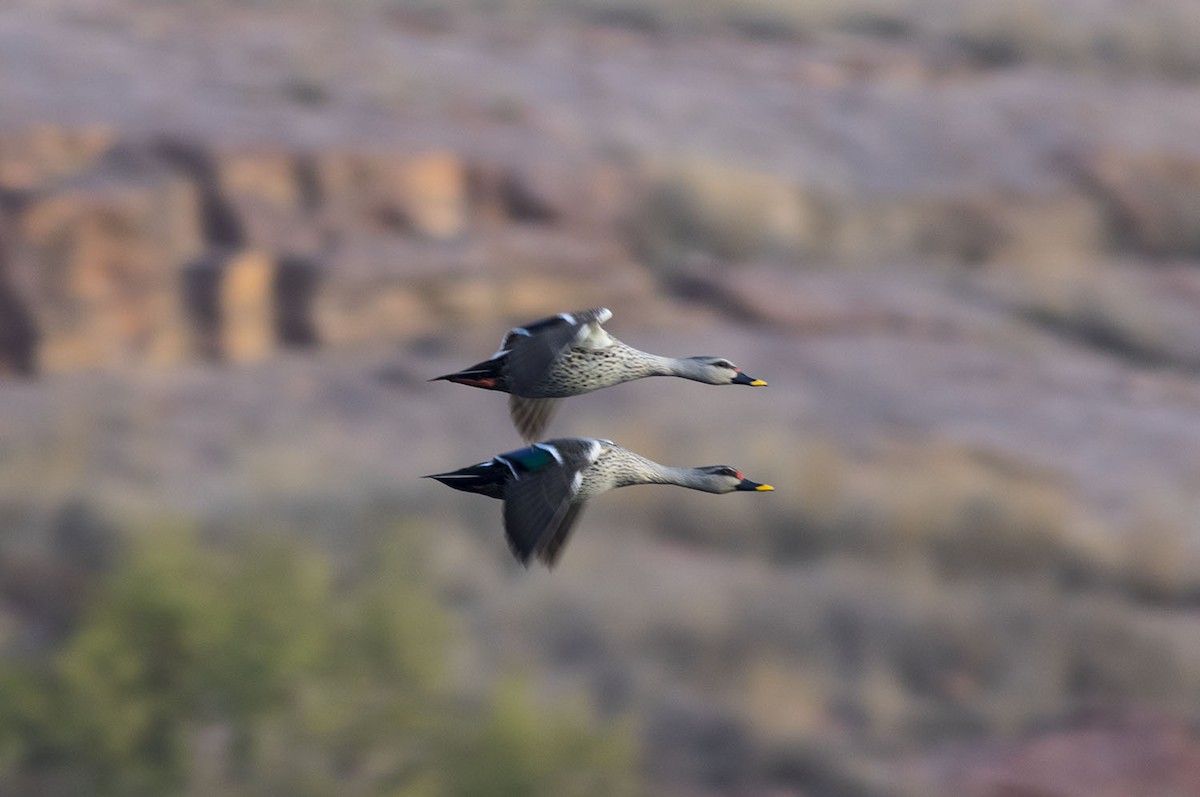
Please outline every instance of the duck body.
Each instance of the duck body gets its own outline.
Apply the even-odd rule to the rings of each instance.
[[[633,348],[615,339],[611,339],[611,343],[603,348],[566,347],[534,382],[511,379],[509,373],[510,351],[501,350],[493,358],[452,374],[437,377],[434,381],[443,380],[485,389],[505,392],[519,398],[534,399],[560,399],[584,394],[599,389],[651,376],[672,375],[655,361],[662,359]]]
[[[443,380],[510,394],[510,414],[518,430],[527,441],[537,440],[555,411],[557,400],[651,376],[674,376],[712,384],[737,384],[765,386],[766,382],[748,376],[724,358],[706,356],[682,358],[665,357],[638,350],[612,337],[601,326],[612,316],[608,308],[593,308],[549,317],[511,330],[503,338],[500,348],[490,359],[457,372],[437,377],[432,381]]]
[[[520,392],[514,394],[526,398],[564,398],[579,395],[603,388],[651,376],[671,375],[663,359],[636,349],[610,337],[610,343],[603,348],[567,347],[529,392],[533,395],[525,396]]]
[[[585,502],[612,489],[640,484],[673,484],[712,493],[774,490],[771,486],[750,481],[733,467],[722,465],[686,469],[661,465],[607,440],[587,438],[559,438],[502,454],[484,462],[455,471],[428,476],[453,488],[503,500],[506,539],[515,557],[525,565],[534,557],[549,567],[555,564]]]

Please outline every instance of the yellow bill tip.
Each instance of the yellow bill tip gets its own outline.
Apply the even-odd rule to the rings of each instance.
[[[766,386],[769,384],[765,381],[760,379],[755,379],[748,384],[751,386]]]
[[[757,491],[774,491],[774,487],[768,484],[760,484],[754,489]]]

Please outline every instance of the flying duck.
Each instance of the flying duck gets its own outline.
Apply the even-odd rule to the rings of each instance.
[[[488,461],[450,472],[426,476],[453,488],[502,500],[506,539],[514,556],[526,567],[534,557],[548,567],[555,565],[586,501],[614,488],[642,484],[672,484],[712,493],[739,491],[773,491],[773,486],[753,482],[732,466],[720,465],[688,468],[663,466],[604,439],[562,438],[540,443],[493,457]]]
[[[531,442],[539,438],[552,416],[559,399],[650,376],[674,376],[714,385],[731,384],[765,386],[767,382],[748,376],[726,358],[711,356],[677,358],[661,356],[634,349],[609,335],[601,326],[613,316],[608,308],[593,308],[549,317],[510,330],[503,339],[498,351],[487,360],[457,372],[437,377],[429,381],[444,380],[475,387],[510,393],[509,408],[513,422],[523,439]]]

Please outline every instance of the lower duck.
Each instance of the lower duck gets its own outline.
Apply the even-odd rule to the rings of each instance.
[[[504,501],[503,515],[506,538],[513,555],[526,567],[534,558],[551,568],[557,561],[586,501],[614,488],[642,484],[672,484],[711,493],[742,491],[773,491],[773,486],[752,482],[731,466],[676,467],[664,466],[601,438],[560,438],[502,454],[487,461],[455,471],[427,476],[458,490],[477,493]]]

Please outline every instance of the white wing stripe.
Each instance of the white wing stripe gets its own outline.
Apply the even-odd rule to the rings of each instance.
[[[553,445],[541,443],[536,443],[534,447],[544,450],[552,455],[559,465],[563,465],[564,461],[559,451]]]
[[[495,461],[502,463],[508,468],[515,480],[519,480],[519,476],[515,468],[511,462],[502,456],[495,456]]]

